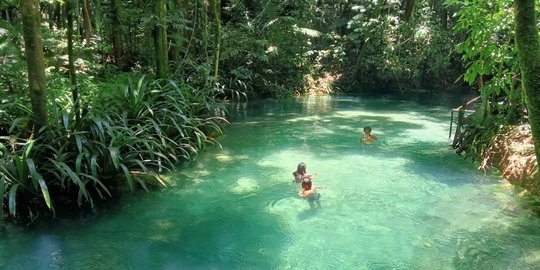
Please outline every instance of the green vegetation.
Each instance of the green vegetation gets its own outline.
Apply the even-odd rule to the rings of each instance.
[[[257,97],[289,97],[300,94],[356,93],[369,94],[396,92],[405,95],[412,90],[448,91],[465,88],[465,82],[478,89],[482,97],[481,109],[470,118],[457,151],[473,159],[479,158],[497,134],[501,134],[507,126],[524,123],[537,116],[538,100],[532,89],[524,95],[520,75],[523,64],[518,61],[515,44],[520,38],[515,33],[512,0],[476,1],[435,0],[429,1],[303,0],[299,1],[195,0],[162,1],[74,0],[5,0],[0,3],[0,200],[5,218],[17,221],[30,220],[75,204],[84,207],[114,196],[125,187],[146,189],[155,185],[166,185],[160,174],[191,158],[221,133],[226,113],[219,104],[223,100]]]

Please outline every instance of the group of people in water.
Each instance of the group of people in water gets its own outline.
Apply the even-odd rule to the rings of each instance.
[[[300,162],[297,167],[297,170],[292,173],[294,177],[294,181],[301,184],[301,189],[298,194],[301,198],[306,199],[309,203],[311,208],[314,209],[316,204],[320,209],[320,199],[321,195],[317,191],[317,189],[323,189],[327,187],[321,186],[317,186],[313,185],[312,180],[317,176],[317,172],[308,176],[307,169],[307,164],[303,162]],[[364,133],[361,138],[360,142],[364,145],[370,145],[377,141],[377,137],[371,134],[372,128],[368,126],[363,129]]]

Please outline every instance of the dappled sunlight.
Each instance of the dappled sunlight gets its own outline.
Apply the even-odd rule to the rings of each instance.
[[[532,266],[536,266],[540,265],[540,250],[535,250],[537,251],[531,251],[524,255],[524,261],[528,264]]]
[[[242,194],[251,193],[256,191],[260,188],[256,180],[248,177],[243,177],[239,179],[238,179],[234,185],[230,188],[230,191],[237,194]]]
[[[301,122],[307,121],[305,122],[321,121],[322,119],[322,117],[315,115],[311,116],[300,116],[290,119],[286,120],[286,122],[290,122],[294,123]]]
[[[232,156],[227,154],[221,153],[219,153],[214,156],[214,157],[216,161],[227,163],[225,162],[231,162],[241,160],[245,160],[250,158],[246,155],[240,155]]]
[[[505,206],[506,202],[511,198],[507,197],[498,199],[484,194],[487,190],[482,190],[482,192],[470,192],[476,189],[475,185],[467,184],[446,191],[426,214],[430,216],[442,218],[449,225],[444,229],[454,231],[464,230],[473,232],[478,230],[485,226],[494,226],[496,222],[500,227],[507,227],[511,225],[511,218],[506,216],[500,211],[490,211],[493,209],[498,209],[502,210]]]

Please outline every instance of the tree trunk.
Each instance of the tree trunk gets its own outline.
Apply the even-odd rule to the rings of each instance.
[[[405,22],[407,22],[411,19],[415,8],[416,0],[407,0],[405,12],[404,19]]]
[[[85,35],[86,44],[89,46],[92,33],[92,29],[90,11],[89,7],[88,0],[83,0],[83,10],[84,30],[84,37]]]
[[[535,0],[515,0],[515,7],[516,41],[518,60],[519,60],[522,76],[522,84],[526,99],[526,103],[529,114],[529,121],[533,137],[537,162],[540,163],[540,46],[535,9]],[[539,189],[540,180],[538,176],[536,186]]]
[[[126,66],[124,62],[123,56],[123,52],[121,38],[121,14],[122,4],[121,0],[111,0],[111,27],[113,46],[113,51],[115,59],[115,63],[119,69],[124,70]]]
[[[55,8],[54,4],[49,4],[47,5],[48,13],[48,23],[49,29],[54,29],[55,19]]]
[[[62,26],[63,21],[62,20],[62,14],[61,10],[62,8],[62,4],[59,2],[58,1],[55,5],[55,8],[54,17],[57,29],[62,27],[63,25]]]
[[[40,31],[39,0],[19,0],[19,8],[21,13],[23,28],[23,33],[25,44],[25,53],[28,69],[28,80],[30,95],[33,116],[32,121],[34,131],[39,131],[40,128],[48,124],[47,99],[47,91],[42,41]]]
[[[67,22],[67,37],[68,45],[67,43],[68,57],[68,65],[69,75],[71,83],[71,88],[72,98],[74,105],[74,110],[77,123],[80,119],[79,100],[79,96],[74,63],[73,40],[73,1],[77,0],[67,0],[66,4]]]
[[[214,83],[217,83],[218,79],[219,63],[220,57],[221,35],[221,7],[220,0],[210,0],[211,5],[212,5],[215,22],[216,31],[215,36],[215,49],[214,70],[214,74],[213,79]]]
[[[170,51],[170,61],[180,62],[180,55],[182,47],[186,48],[191,35],[191,31],[187,29],[182,30],[180,27],[175,27],[173,31],[173,45]],[[175,0],[175,7],[177,11],[174,13],[181,17],[185,21],[190,21],[189,10],[189,4],[187,0]]]
[[[167,38],[167,31],[166,12],[167,0],[155,0],[155,12],[157,19],[156,25],[154,27],[154,43],[156,58],[156,76],[159,78],[166,78],[168,75],[168,61]]]

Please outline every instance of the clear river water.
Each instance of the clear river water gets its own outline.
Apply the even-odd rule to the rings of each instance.
[[[310,97],[287,100],[262,100],[230,105],[231,123],[219,139],[222,147],[210,146],[193,161],[168,176],[173,187],[149,192],[138,192],[125,196],[112,207],[97,209],[94,214],[73,218],[63,218],[31,229],[9,226],[0,234],[0,269],[333,269],[540,269],[540,222],[530,198],[498,177],[477,171],[477,164],[457,156],[449,146],[448,136],[450,108],[463,100],[439,96],[436,101],[425,101],[356,97]],[[298,196],[299,185],[294,183],[292,174],[299,162],[307,162],[308,173],[319,173],[314,184],[328,187],[320,190],[321,209],[311,209],[308,202]],[[363,147],[359,142],[363,127],[369,125],[379,140],[371,147]]]

